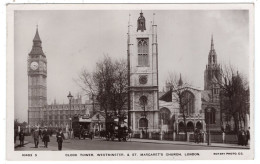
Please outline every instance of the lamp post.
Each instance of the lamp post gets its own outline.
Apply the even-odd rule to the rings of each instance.
[[[211,122],[210,118],[211,108],[209,108],[207,109],[208,117],[208,121],[207,119],[208,125],[208,141],[207,145],[209,146],[211,144],[210,131],[210,120]]]
[[[73,97],[71,94],[71,93],[70,91],[68,96],[67,96],[69,100],[69,105],[70,109],[69,107],[70,111],[70,116],[69,121],[70,119],[70,123],[69,134],[70,132],[69,136],[71,137],[72,125],[71,111],[71,101]]]

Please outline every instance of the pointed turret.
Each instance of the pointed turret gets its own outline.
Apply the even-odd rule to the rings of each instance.
[[[178,86],[182,86],[183,84],[182,78],[180,73],[180,78],[178,82]]]
[[[210,50],[208,56],[208,64],[206,65],[206,69],[204,75],[204,89],[207,90],[211,88],[211,82],[212,84],[213,80],[215,81],[221,81],[221,77],[220,73],[221,69],[220,70],[220,65],[218,65],[217,60],[217,55],[214,46],[214,42],[213,33],[211,36],[211,41]]]
[[[33,46],[31,51],[29,55],[31,56],[32,55],[41,55],[45,56],[42,49],[42,42],[40,38],[40,36],[38,30],[38,24],[36,30],[36,31],[33,41]]]
[[[208,65],[215,64],[217,64],[217,55],[214,48],[214,44],[213,35],[211,37],[211,45],[208,58]]]
[[[212,33],[211,40],[211,51],[214,50],[214,43],[213,39],[213,35]]]
[[[37,26],[36,33],[34,38],[33,41],[34,42],[40,42],[41,44],[41,41],[38,30],[38,24]]]

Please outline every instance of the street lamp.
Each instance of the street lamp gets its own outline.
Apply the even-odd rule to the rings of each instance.
[[[209,119],[211,118],[210,114],[211,112],[211,108],[209,108],[207,109],[208,117],[208,121],[207,119],[208,125],[208,141],[207,145],[209,146],[211,143],[211,142],[210,139],[211,141],[210,136],[210,125],[209,127],[210,123],[211,120]]]
[[[72,123],[71,112],[71,101],[73,97],[71,94],[71,93],[70,91],[68,96],[67,96],[69,100],[70,112],[70,119],[69,117],[70,123],[70,129],[69,130],[71,136],[72,127]]]

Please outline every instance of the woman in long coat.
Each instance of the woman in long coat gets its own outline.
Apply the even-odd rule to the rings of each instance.
[[[49,133],[47,129],[46,127],[42,133],[42,137],[43,135],[42,140],[44,143],[44,147],[47,148],[48,146],[48,142],[50,142],[50,138]]]

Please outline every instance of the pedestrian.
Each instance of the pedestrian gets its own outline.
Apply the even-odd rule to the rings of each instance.
[[[49,133],[47,129],[47,127],[45,127],[42,133],[42,140],[44,143],[44,147],[47,148],[48,148],[48,142],[50,142],[50,138]]]
[[[33,132],[33,137],[35,145],[35,148],[38,148],[39,140],[40,135],[39,134],[39,130],[37,127]]]
[[[62,150],[62,147],[63,139],[65,139],[64,135],[61,128],[60,130],[59,128],[59,131],[56,136],[58,144],[58,150]]]
[[[16,129],[14,129],[14,142],[16,145],[16,139],[18,135],[18,130]]]
[[[42,140],[42,128],[40,126],[39,131],[39,135]]]
[[[250,126],[246,132],[246,145],[248,145],[250,138]]]
[[[242,133],[240,129],[238,132],[238,145],[242,145]]]
[[[244,130],[242,130],[242,139],[241,137],[242,141],[242,146],[246,146],[246,142],[247,138],[246,134]]]
[[[20,146],[21,147],[25,146],[24,145],[24,138],[25,136],[22,128],[19,134]]]
[[[199,128],[198,130],[197,134],[198,132],[197,140],[198,142],[197,143],[203,142],[202,141],[202,133]]]

